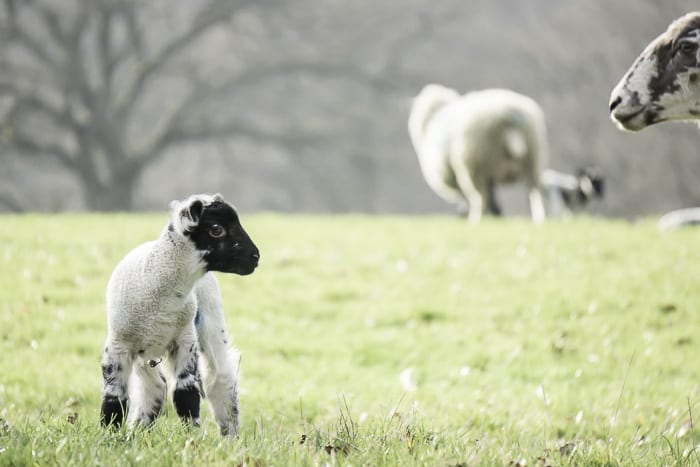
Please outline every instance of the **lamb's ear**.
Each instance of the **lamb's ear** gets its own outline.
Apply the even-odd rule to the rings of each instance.
[[[218,201],[223,202],[224,200],[223,196],[219,193],[217,193],[213,195],[213,201]]]
[[[204,208],[203,202],[199,199],[190,199],[192,200],[180,201],[173,201],[170,206],[172,212],[171,216],[175,229],[184,234],[192,232],[198,223]]]
[[[190,201],[190,204],[185,206],[182,210],[180,214],[185,232],[190,232],[198,223],[203,211],[204,206],[202,201],[198,199]]]

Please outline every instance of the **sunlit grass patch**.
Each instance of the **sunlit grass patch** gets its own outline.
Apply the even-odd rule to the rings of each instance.
[[[2,216],[0,224],[0,464],[123,465],[146,463],[213,465],[315,465],[323,463],[382,465],[620,465],[697,464],[700,435],[695,429],[699,399],[700,366],[695,364],[699,335],[700,234],[693,230],[659,234],[651,222],[630,223],[585,218],[536,226],[522,219],[490,220],[476,227],[452,217],[243,215],[242,222],[261,250],[261,266],[252,276],[219,275],[230,331],[242,353],[241,436],[222,441],[206,408],[202,428],[194,431],[181,426],[171,407],[151,430],[107,432],[98,427],[101,381],[99,362],[105,335],[104,288],[113,266],[130,248],[161,233],[166,214],[110,215]]]

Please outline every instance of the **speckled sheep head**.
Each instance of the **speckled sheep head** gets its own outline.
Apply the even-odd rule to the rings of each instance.
[[[700,11],[687,14],[673,22],[666,31],[648,45],[612,92],[610,99],[610,113],[612,119],[620,129],[638,131],[654,124],[670,120],[700,120]]]
[[[201,251],[208,271],[217,271],[245,275],[250,274],[254,271],[258,264],[260,256],[259,251],[242,226],[235,208],[223,199],[220,194],[199,194],[188,197],[185,201],[174,201],[170,204],[171,212],[171,226],[174,231],[193,242],[197,250]]]

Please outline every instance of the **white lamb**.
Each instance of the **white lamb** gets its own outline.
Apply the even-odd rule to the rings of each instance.
[[[547,163],[548,151],[545,118],[540,106],[529,97],[504,89],[493,89],[471,92],[461,96],[456,91],[437,84],[428,84],[414,99],[408,122],[409,134],[418,157],[422,172],[427,183],[440,197],[463,208],[468,204],[470,222],[478,222],[485,211],[497,208],[493,195],[492,185],[524,180],[528,187],[531,213],[534,222],[541,223],[545,218],[540,179],[541,167]]]
[[[108,283],[107,294],[108,335],[102,360],[102,369],[104,386],[101,410],[101,424],[119,426],[123,421],[128,405],[128,422],[130,426],[151,424],[159,414],[166,398],[166,380],[161,369],[163,358],[175,380],[173,398],[175,408],[182,421],[199,425],[200,394],[206,394],[222,434],[235,434],[238,429],[238,353],[229,345],[218,283],[211,270],[246,275],[252,273],[259,263],[259,251],[241,225],[233,207],[217,195],[192,195],[184,201],[172,201],[170,221],[157,240],[146,243],[131,251],[116,267]],[[200,357],[203,364],[204,389],[199,370]]]
[[[564,217],[572,215],[576,211],[582,210],[587,203],[596,198],[602,198],[604,194],[604,178],[600,169],[596,167],[588,166],[577,170],[576,174],[563,173],[552,169],[545,169],[541,175],[541,182],[546,195],[548,207],[548,216],[553,217]]]

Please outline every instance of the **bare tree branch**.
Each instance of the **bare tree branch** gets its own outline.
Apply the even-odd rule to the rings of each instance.
[[[45,5],[38,6],[40,5],[37,3],[32,3],[37,6],[38,11],[50,34],[53,40],[59,43],[65,43],[65,35],[61,28],[58,14]]]
[[[13,43],[29,52],[32,57],[41,65],[51,70],[55,70],[58,69],[59,65],[43,46],[33,37],[28,34],[25,30],[13,24],[8,34],[7,41]]]
[[[58,106],[43,98],[38,92],[30,93],[18,88],[14,82],[0,82],[0,95],[6,95],[11,96],[14,102],[12,112],[15,116],[25,112],[34,113],[46,116],[59,128],[63,128],[69,131],[74,131],[78,130],[83,126],[75,118],[66,106]],[[14,118],[11,114],[5,119]],[[4,120],[0,120],[0,125],[3,121]]]
[[[14,131],[9,142],[5,143],[6,147],[21,153],[28,157],[47,156],[55,156],[60,163],[69,170],[74,170],[79,166],[72,155],[65,151],[63,147],[55,143],[44,143],[40,142],[35,139]]]
[[[211,4],[205,6],[191,27],[169,43],[143,64],[137,73],[130,87],[117,105],[118,112],[123,119],[133,108],[149,79],[160,70],[175,56],[200,37],[213,26],[225,22],[244,5],[255,3],[255,0],[248,0],[235,3],[228,0],[216,0]]]
[[[98,61],[98,67],[100,71],[100,79],[104,88],[103,95],[109,96],[111,93],[113,74],[113,68],[115,63],[113,58],[112,43],[112,33],[114,14],[110,9],[100,11],[97,22],[98,48],[99,52],[96,58]]]

